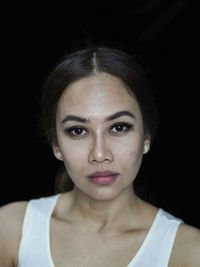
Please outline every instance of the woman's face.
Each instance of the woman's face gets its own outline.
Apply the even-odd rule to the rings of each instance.
[[[128,189],[132,188],[132,184],[137,174],[141,164],[145,142],[149,146],[149,140],[144,140],[144,133],[142,116],[135,97],[130,95],[127,91],[124,84],[116,77],[105,73],[101,73],[89,77],[83,78],[69,85],[63,94],[58,104],[56,120],[57,135],[58,145],[54,145],[53,149],[56,157],[58,157],[58,152],[62,152],[62,158],[68,173],[78,190],[96,200],[107,200],[112,199]]]

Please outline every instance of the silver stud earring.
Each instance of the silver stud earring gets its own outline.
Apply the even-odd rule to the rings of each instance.
[[[148,152],[148,146],[146,145],[145,144],[143,152],[144,154]]]
[[[62,158],[62,156],[61,152],[58,152],[57,154],[58,158]]]

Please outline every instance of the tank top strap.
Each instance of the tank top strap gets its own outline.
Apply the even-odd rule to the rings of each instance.
[[[174,243],[179,226],[184,222],[181,219],[177,218],[171,214],[161,209],[161,215],[160,225],[158,229],[157,230],[157,235],[155,236],[153,241],[157,244],[157,249],[159,249],[158,261],[157,266],[165,266],[167,267],[169,262]]]
[[[153,223],[142,245],[133,260],[129,263],[127,267],[152,267],[150,266],[159,267],[167,267],[168,265],[171,253],[176,236],[177,231],[180,225],[183,221],[160,208],[158,211]]]
[[[28,202],[25,214],[24,219],[22,230],[22,238],[20,243],[18,261],[18,267],[54,267],[51,256],[50,247],[50,219],[57,202],[58,198],[61,195],[59,194],[53,196],[36,199],[31,200]]]

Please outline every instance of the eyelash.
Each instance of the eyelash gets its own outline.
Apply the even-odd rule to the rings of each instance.
[[[120,122],[116,123],[110,127],[109,132],[114,128],[116,129],[112,134],[115,135],[119,135],[124,133],[127,132],[133,128],[133,125],[132,125],[128,123],[123,122]],[[89,134],[80,134],[80,130],[83,131],[87,132],[87,131],[84,127],[80,126],[75,126],[65,129],[65,132],[71,136],[75,138],[78,138],[84,136]],[[73,134],[73,130],[75,133],[75,131],[79,131],[79,134]],[[118,131],[119,129],[117,130],[116,127],[121,127],[121,129],[122,130]],[[126,127],[126,129],[123,128]]]

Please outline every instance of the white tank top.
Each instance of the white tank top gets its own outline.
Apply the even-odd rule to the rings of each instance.
[[[29,201],[25,213],[22,231],[22,238],[20,244],[18,262],[18,267],[56,267],[53,262],[50,247],[50,219],[57,202],[57,200],[60,194],[49,197],[46,197]],[[159,209],[155,217],[151,227],[144,241],[134,257],[126,267],[167,267],[178,228],[183,221],[166,212],[162,209]]]

